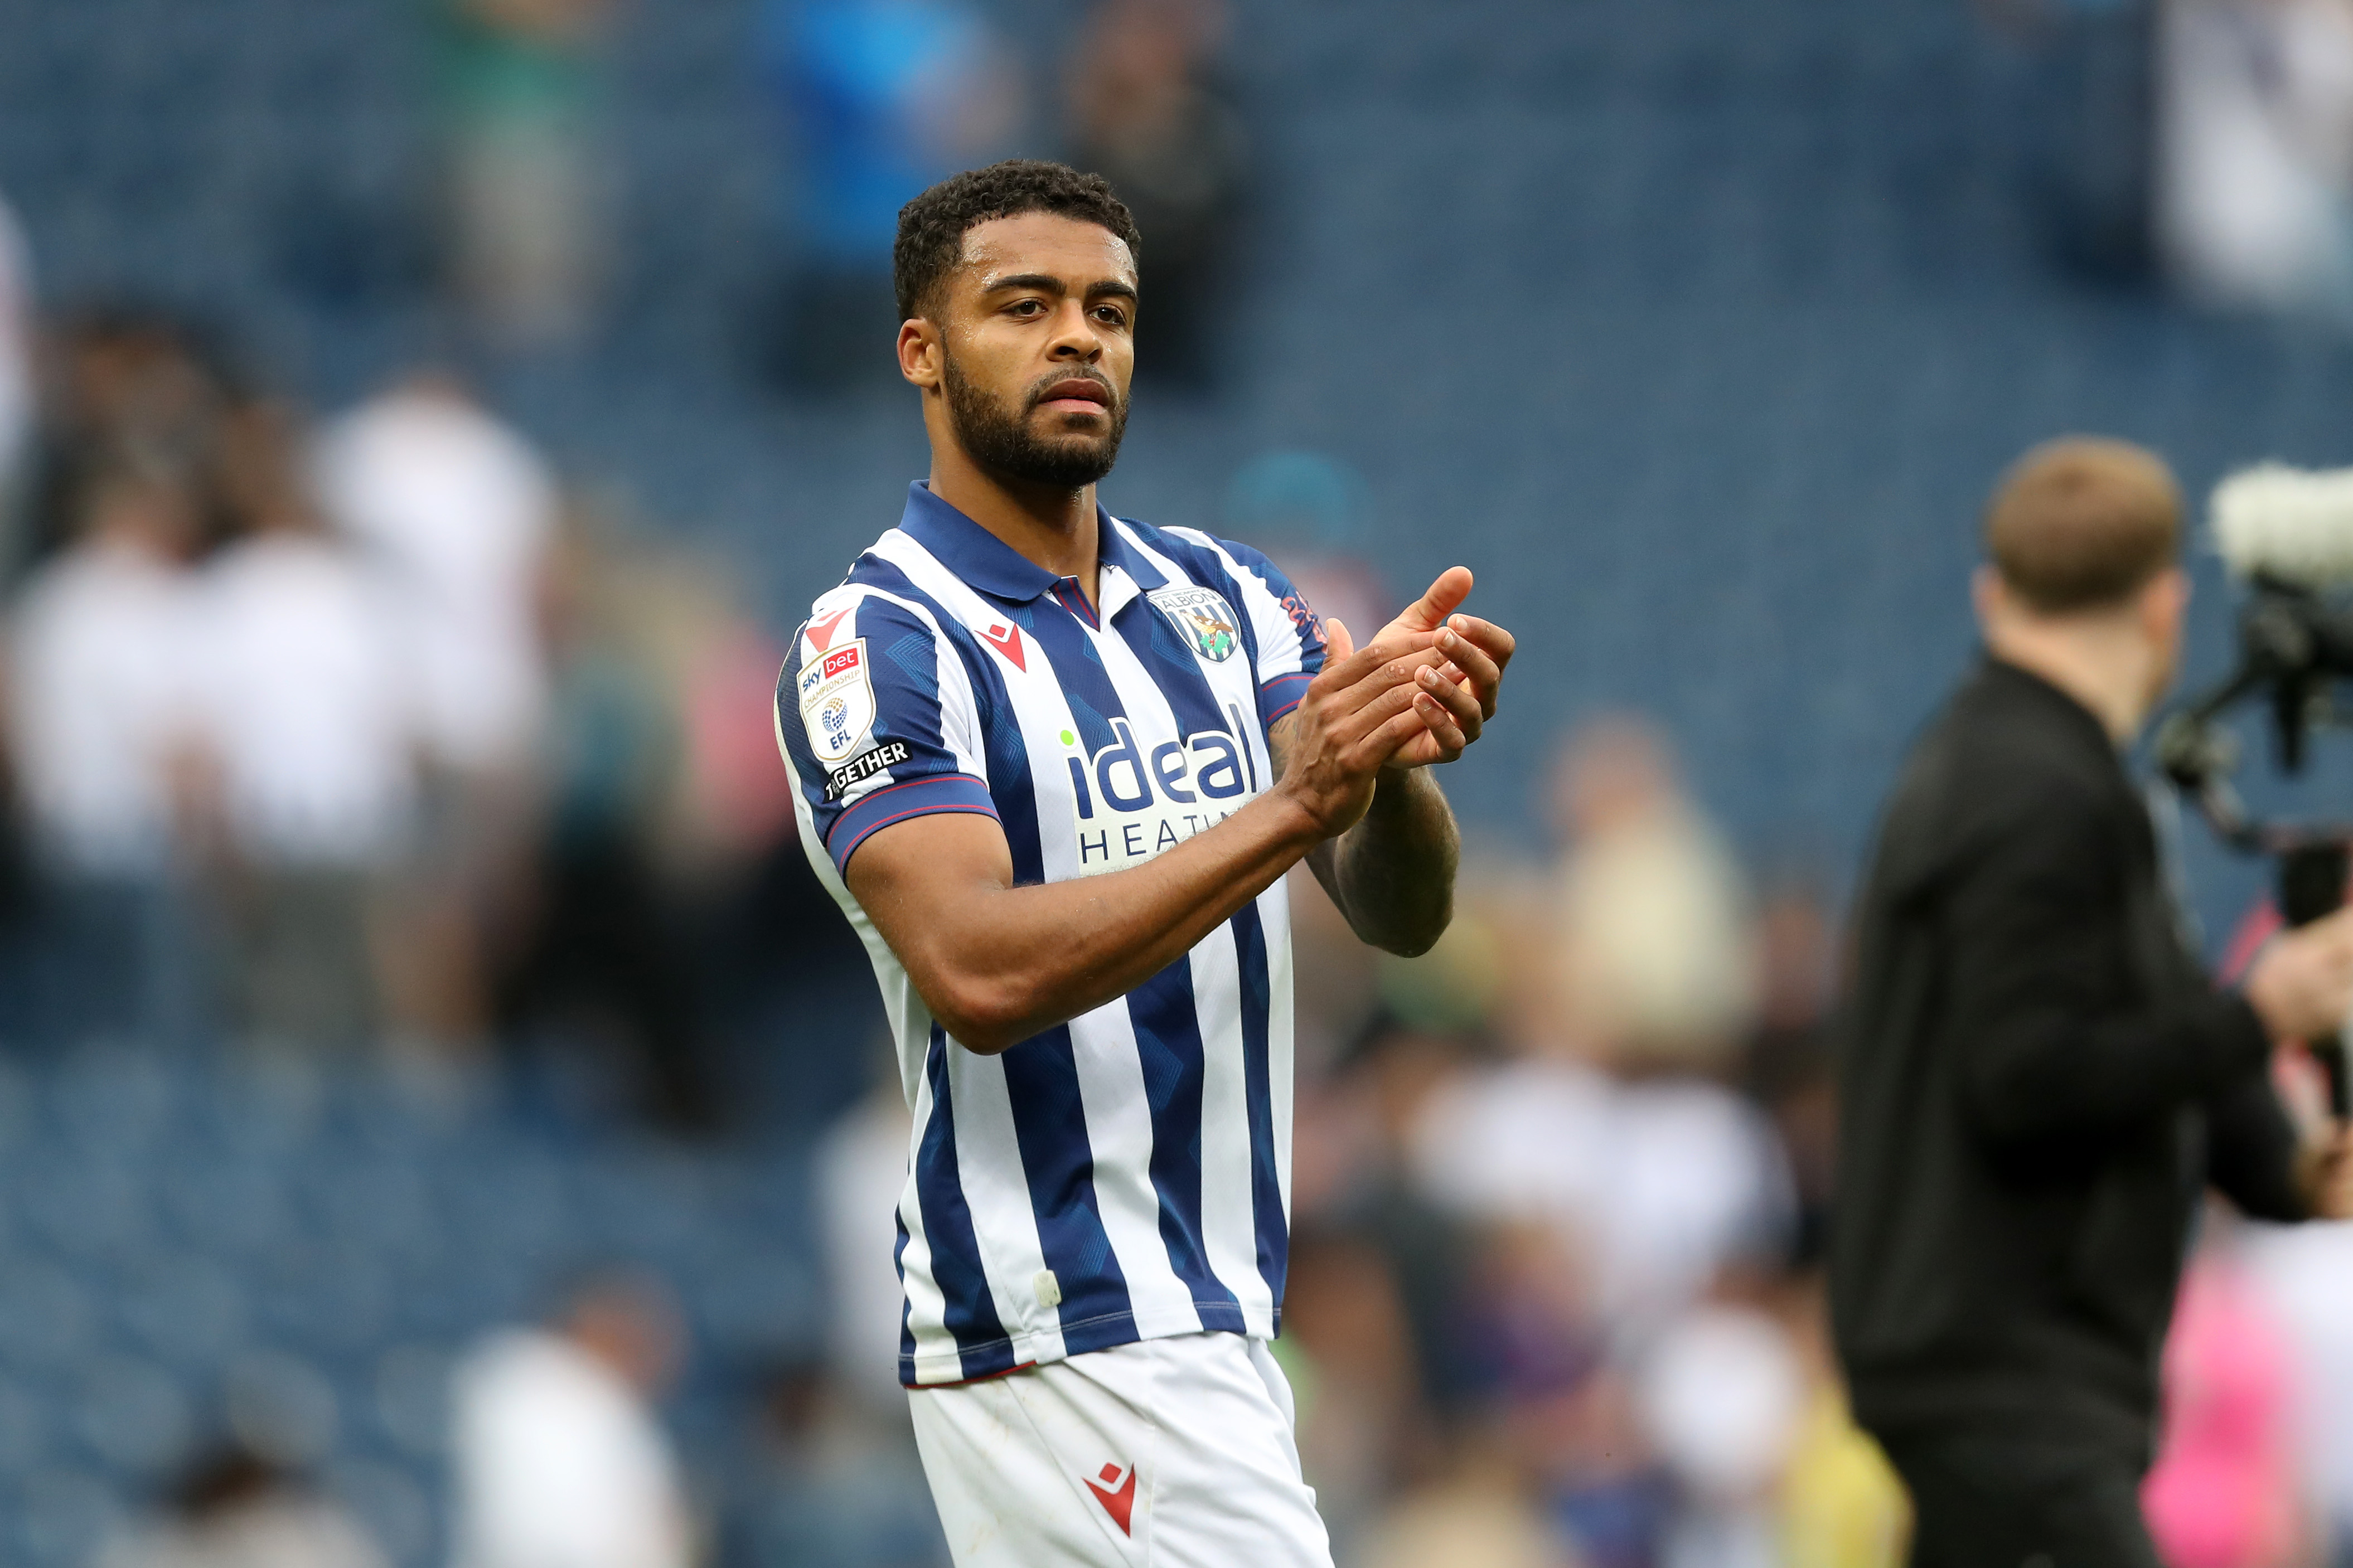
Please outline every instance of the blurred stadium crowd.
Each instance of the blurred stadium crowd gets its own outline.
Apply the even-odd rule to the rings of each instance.
[[[1428,959],[1377,963],[1299,882],[1300,1101],[1287,1336],[1308,1470],[1350,1568],[1877,1568],[1901,1552],[1903,1498],[1840,1404],[1816,1277],[1831,1184],[1827,1049],[1843,867],[1895,745],[1960,658],[1968,511],[1997,463],[2057,421],[2093,421],[2166,446],[2192,475],[2265,452],[2341,463],[2353,368],[2353,13],[2339,0],[1831,5],[1213,5],[1195,0],[705,0],[663,7],[585,0],[5,0],[1,21],[0,254],[0,470],[6,474],[5,830],[0,848],[0,1564],[400,1568],[906,1568],[944,1562],[891,1373],[899,1316],[889,1226],[906,1152],[861,955],[800,858],[769,725],[785,610],[886,521],[913,438],[888,384],[888,245],[898,204],[940,174],[1010,151],[1060,153],[1111,174],[1147,236],[1146,404],[1113,489],[1267,544],[1325,612],[1375,625],[1433,552],[1467,553],[1529,647],[1519,738],[1455,782],[1473,844],[1457,927]],[[2274,1568],[2345,1560],[2353,1512],[2353,1237],[2255,1234],[2215,1216],[2168,1352],[2169,1435],[2148,1508],[2179,1568]],[[1489,344],[1375,331],[1433,279],[1512,302],[1580,363],[1506,420]],[[2202,321],[2134,289],[2154,276],[2279,324]],[[1324,359],[1334,300],[1378,341]]]

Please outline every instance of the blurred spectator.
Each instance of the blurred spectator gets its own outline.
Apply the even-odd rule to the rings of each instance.
[[[1744,881],[1725,845],[1682,793],[1664,743],[1646,725],[1621,717],[1589,724],[1564,747],[1555,779],[1554,812],[1567,844],[1559,888],[1560,979],[1567,1016],[1580,1047],[1627,1068],[1714,1069],[1725,1066],[1747,1026],[1756,1001]]]
[[[594,141],[597,56],[608,12],[607,0],[438,0],[439,92],[446,149],[451,269],[460,300],[495,342],[524,348],[564,342],[587,328],[604,261]]]
[[[790,127],[797,179],[790,219],[791,266],[777,353],[778,368],[792,385],[818,392],[887,377],[897,319],[891,281],[892,252],[900,206],[954,171],[987,162],[1000,150],[1022,115],[1022,83],[979,8],[965,0],[762,0],[762,46],[785,122]]]
[[[515,869],[529,850],[531,784],[546,720],[547,695],[540,609],[558,500],[554,476],[529,444],[486,412],[454,377],[427,370],[401,380],[329,426],[313,455],[322,504],[332,521],[385,581],[404,628],[430,761],[416,842],[389,896],[400,938],[385,952],[385,1005],[395,1042],[443,1058],[481,1047],[492,1028],[491,986],[485,958]]]
[[[674,1378],[683,1346],[676,1309],[667,1292],[649,1279],[633,1275],[600,1275],[585,1280],[568,1297],[557,1324],[502,1332],[480,1348],[456,1373],[452,1455],[458,1497],[454,1558],[459,1568],[687,1568],[692,1558],[691,1519],[676,1458],[652,1408]]]
[[[162,476],[184,487],[199,511],[199,549],[216,542],[224,525],[218,487],[224,421],[233,398],[232,381],[216,353],[187,324],[162,312],[129,307],[91,310],[69,318],[53,332],[42,391],[42,410],[26,524],[6,562],[12,575],[26,572],[74,538],[89,489],[100,473],[129,468]]]
[[[2294,1375],[2291,1342],[2237,1264],[2227,1236],[2229,1217],[2211,1209],[2207,1241],[2186,1273],[2165,1349],[2163,1433],[2156,1463],[2142,1483],[2143,1508],[2153,1538],[2168,1568],[2279,1568],[2311,1560],[2303,1549],[2302,1509],[2292,1445],[2290,1384]]]
[[[21,465],[30,439],[35,410],[34,344],[34,296],[29,255],[11,208],[0,198],[0,521],[13,524]]]
[[[894,1079],[881,1080],[864,1100],[837,1120],[818,1145],[816,1164],[831,1300],[828,1355],[833,1379],[845,1394],[878,1414],[905,1420],[904,1393],[898,1371],[902,1289],[896,1265],[893,1219],[907,1184],[912,1122],[902,1089]]]
[[[57,1039],[124,1030],[164,1031],[193,1008],[183,929],[174,892],[177,826],[195,731],[194,668],[203,636],[187,562],[199,526],[193,497],[166,476],[131,468],[91,473],[79,498],[76,542],[35,572],[19,602],[10,644],[9,750],[44,893],[38,907],[44,959],[28,977],[43,994],[32,1005],[36,1033]]]
[[[1283,1364],[1296,1393],[1297,1431],[1303,1471],[1314,1488],[1337,1557],[1345,1561],[1362,1532],[1391,1496],[1420,1416],[1419,1370],[1414,1363],[1411,1323],[1390,1265],[1377,1246],[1345,1227],[1314,1227],[1303,1224],[1293,1230],[1283,1301]]]
[[[2166,148],[2161,219],[2167,260],[2181,284],[2195,295],[2226,306],[2322,314],[2353,328],[2353,8],[2341,0],[2172,0],[2167,10],[2162,145]]]
[[[556,487],[545,463],[525,441],[490,415],[449,375],[425,371],[400,381],[328,427],[315,455],[322,501],[331,521],[387,573],[408,619],[437,758],[464,774],[512,771],[533,752],[543,712],[545,679],[536,617],[541,579],[557,519]]]
[[[1212,66],[1228,22],[1221,0],[1100,0],[1069,69],[1067,91],[1073,163],[1104,175],[1132,211],[1145,243],[1145,302],[1137,318],[1139,374],[1175,384],[1205,388],[1213,382],[1219,363],[1218,324],[1230,319],[1230,253],[1247,184],[1249,150],[1238,114],[1213,84]]]
[[[1576,1568],[1578,1558],[1515,1482],[1515,1468],[1507,1455],[1472,1451],[1462,1456],[1459,1475],[1450,1480],[1411,1492],[1381,1519],[1360,1559],[1363,1568]]]
[[[1674,1320],[1644,1359],[1639,1393],[1641,1413],[1652,1444],[1677,1485],[1678,1507],[1661,1557],[1664,1568],[1775,1568],[1780,1555],[1775,1498],[1799,1429],[1806,1396],[1801,1362],[1780,1324],[1766,1313],[1742,1305],[1711,1302]]]
[[[196,710],[212,775],[215,865],[223,908],[232,1030],[248,1041],[349,1047],[373,1036],[377,993],[369,921],[375,884],[398,849],[413,809],[419,723],[409,667],[388,602],[356,554],[324,533],[306,495],[290,414],[259,404],[237,416],[229,472],[231,499],[248,531],[210,561],[203,573]]]
[[[170,861],[173,828],[172,773],[175,752],[191,740],[191,665],[199,638],[187,565],[198,525],[192,497],[165,477],[126,468],[93,477],[84,495],[77,541],[32,577],[20,602],[13,637],[12,746],[20,787],[45,862],[73,880],[159,878]]]
[[[1896,1568],[1905,1558],[1911,1527],[1909,1497],[1879,1445],[1855,1425],[1835,1363],[1829,1333],[1823,1279],[1810,1272],[1789,1279],[1779,1291],[1779,1315],[1805,1371],[1806,1402],[1788,1455],[1780,1489],[1781,1559],[1788,1568]]]
[[[681,788],[681,688],[657,648],[663,601],[660,567],[594,534],[595,522],[585,518],[562,542],[552,564],[548,617],[552,681],[541,836],[498,987],[498,1012],[509,1041],[605,1049],[615,1058],[629,1096],[656,1123],[681,1133],[709,1131],[720,1115],[704,1059],[705,1025],[684,890],[664,858],[664,835]]]
[[[1769,1131],[1754,1110],[1712,1084],[1662,1079],[1624,1086],[1570,1065],[1535,1060],[1491,1069],[1436,1095],[1416,1134],[1422,1177],[1431,1192],[1463,1214],[1502,1221],[1541,1221],[1558,1227],[1572,1250],[1588,1256],[1606,1320],[1636,1335],[1660,1324],[1659,1313],[1692,1298],[1725,1262],[1777,1253],[1787,1221],[1787,1176]]]
[[[1473,1241],[1452,1215],[1432,1205],[1413,1182],[1409,1140],[1424,1100],[1453,1073],[1465,1048],[1458,1040],[1387,1021],[1368,1030],[1335,1079],[1303,1086],[1294,1142],[1293,1205],[1298,1222],[1283,1315],[1288,1354],[1304,1363],[1300,1426],[1303,1458],[1342,1557],[1386,1509],[1398,1482],[1422,1475],[1441,1459],[1471,1403],[1483,1392],[1463,1312],[1475,1282]]]
[[[175,1487],[164,1518],[115,1535],[100,1551],[93,1568],[390,1568],[385,1553],[342,1508],[294,1483],[268,1461],[238,1447],[222,1447],[201,1455]]]

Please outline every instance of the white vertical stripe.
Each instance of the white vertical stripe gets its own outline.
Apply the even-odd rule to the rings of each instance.
[[[955,1102],[956,1147],[963,1194],[973,1215],[984,1269],[999,1320],[1010,1334],[1027,1338],[1022,1360],[1060,1360],[1065,1352],[1058,1313],[1037,1300],[1035,1280],[1046,1265],[1011,1113],[1002,1058],[954,1049],[949,1054],[949,1074]]]
[[[1268,1050],[1271,1118],[1276,1171],[1287,1232],[1291,1217],[1294,1084],[1293,977],[1287,883],[1280,879],[1257,899],[1267,953],[1269,975]]]
[[[1251,1332],[1272,1333],[1272,1294],[1258,1267],[1246,1063],[1240,1016],[1239,960],[1230,924],[1222,924],[1193,950],[1190,957],[1194,990],[1205,1050],[1200,1155],[1202,1173],[1201,1226],[1204,1252],[1210,1270],[1236,1296]]]
[[[1094,1186],[1104,1229],[1126,1281],[1138,1333],[1143,1337],[1197,1331],[1203,1328],[1187,1286],[1173,1268],[1159,1227],[1159,1198],[1150,1174],[1153,1139],[1148,1098],[1132,1024],[1124,999],[1090,1012],[1069,1025],[1089,1138],[1094,1156]]]

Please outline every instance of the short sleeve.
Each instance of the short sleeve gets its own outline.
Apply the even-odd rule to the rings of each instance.
[[[1218,547],[1231,560],[1243,603],[1236,608],[1251,622],[1258,655],[1259,709],[1262,723],[1270,727],[1298,706],[1310,682],[1323,668],[1325,647],[1322,621],[1293,584],[1264,553],[1246,545],[1220,541]]]
[[[844,870],[858,847],[884,826],[922,816],[952,813],[997,816],[981,762],[974,696],[963,664],[927,615],[896,599],[849,586],[823,597],[797,634],[777,689],[776,719],[779,741],[809,810],[813,832],[837,868]]]

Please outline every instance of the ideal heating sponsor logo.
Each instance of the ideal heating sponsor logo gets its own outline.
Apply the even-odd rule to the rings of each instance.
[[[1224,731],[1203,731],[1184,740],[1148,744],[1137,739],[1127,719],[1112,719],[1113,742],[1087,757],[1065,757],[1074,793],[1079,875],[1091,876],[1140,865],[1229,816],[1261,791],[1255,761],[1247,744]],[[1238,709],[1229,707],[1237,733],[1245,733]]]

